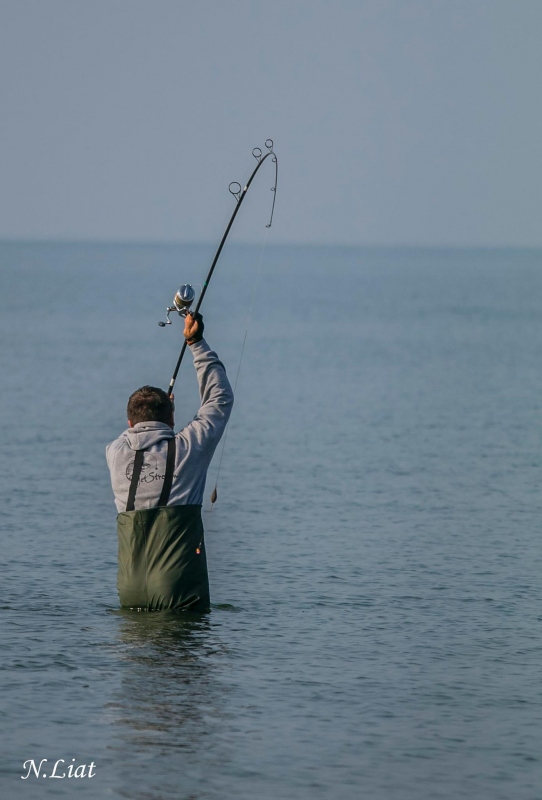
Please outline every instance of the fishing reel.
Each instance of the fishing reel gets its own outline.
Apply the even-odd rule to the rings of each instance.
[[[167,325],[172,324],[169,314],[175,311],[182,317],[186,317],[195,298],[195,291],[191,284],[183,284],[177,291],[173,299],[173,306],[166,308],[166,322],[158,322],[159,327],[164,327]]]

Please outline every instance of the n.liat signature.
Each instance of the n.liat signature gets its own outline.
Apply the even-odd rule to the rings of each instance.
[[[93,778],[96,774],[95,770],[96,768],[95,762],[92,761],[89,765],[72,763],[65,767],[66,759],[60,759],[56,760],[51,772],[47,773],[45,770],[48,759],[44,758],[37,764],[32,758],[25,761],[23,765],[23,770],[26,770],[26,774],[21,775],[21,779],[27,780],[33,772],[35,778],[41,777],[54,779],[73,778]],[[70,760],[75,763],[75,757]]]

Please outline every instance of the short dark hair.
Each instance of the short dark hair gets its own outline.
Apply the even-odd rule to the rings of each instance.
[[[171,398],[162,389],[146,385],[138,389],[130,396],[127,407],[127,416],[131,423],[134,425],[140,422],[151,421],[157,421],[170,424],[174,407]]]

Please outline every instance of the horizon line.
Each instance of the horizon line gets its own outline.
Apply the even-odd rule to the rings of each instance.
[[[346,242],[284,241],[271,242],[267,241],[267,247],[321,248],[366,249],[393,250],[401,249],[420,250],[542,250],[542,244],[490,244],[486,243],[470,244],[446,243],[396,243],[392,244],[360,242],[356,243]],[[76,238],[4,237],[0,236],[0,245],[26,244],[35,245],[67,245],[124,246],[142,247],[163,246],[171,247],[182,246],[202,247],[217,244],[212,240],[136,239]],[[261,242],[255,241],[232,241],[229,246],[252,247],[261,247]]]

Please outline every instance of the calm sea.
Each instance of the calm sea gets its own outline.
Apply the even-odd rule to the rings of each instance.
[[[124,429],[126,397],[143,383],[167,386],[180,345],[180,325],[156,326],[180,282],[202,283],[214,247],[4,243],[0,247],[0,392],[2,519],[1,678],[1,785],[4,798],[127,798],[135,800],[539,800],[542,796],[542,588],[541,575],[542,251],[408,250],[270,247],[265,252],[213,513],[205,511],[213,610],[207,617],[120,613],[117,602],[115,513],[103,447]],[[203,306],[207,337],[235,379],[260,252],[257,248],[239,247],[226,251]],[[180,425],[198,409],[193,366],[186,361],[175,392]],[[95,763],[94,778],[49,778],[58,759],[61,767]],[[21,780],[32,758],[48,776]]]

